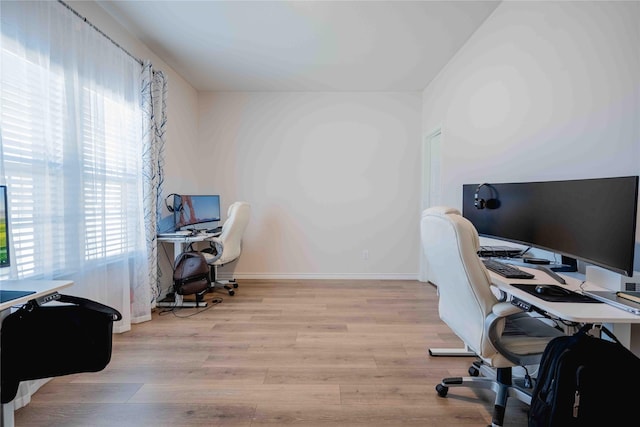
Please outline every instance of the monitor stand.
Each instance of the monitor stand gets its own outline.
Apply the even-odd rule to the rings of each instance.
[[[561,260],[562,263],[559,265],[550,267],[551,270],[557,272],[574,272],[578,271],[577,266],[577,260],[573,258],[562,255]]]

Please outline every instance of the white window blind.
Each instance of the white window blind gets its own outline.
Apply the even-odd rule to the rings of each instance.
[[[37,226],[38,207],[38,194],[46,193],[52,182],[59,182],[63,172],[63,154],[61,148],[47,147],[46,140],[62,140],[64,117],[63,110],[64,88],[61,80],[54,74],[45,82],[40,78],[41,72],[37,64],[21,59],[8,49],[12,45],[5,42],[6,47],[2,52],[2,120],[4,167],[10,196],[9,207],[11,222],[10,231],[13,237],[14,249],[11,262],[15,264],[21,277],[34,275],[37,256],[48,256],[44,253],[38,254],[36,236],[45,229]],[[65,263],[64,242],[64,232],[49,231],[60,235],[55,237],[59,244],[56,257],[51,259],[58,269],[62,269]],[[46,106],[38,101],[37,94],[47,90],[53,99],[58,99],[60,103]],[[43,121],[46,114],[55,116],[57,120]],[[60,224],[59,218],[52,218],[54,222]],[[57,169],[51,165],[60,165]],[[60,172],[55,177],[56,169]]]
[[[84,113],[83,135],[86,142],[83,146],[83,177],[88,177],[83,188],[84,199],[83,210],[85,215],[86,233],[85,258],[95,260],[124,254],[135,248],[128,236],[134,231],[127,226],[128,220],[126,210],[120,209],[123,204],[135,207],[139,176],[136,172],[140,161],[140,151],[133,149],[139,145],[127,143],[140,137],[135,131],[137,124],[125,118],[130,117],[137,117],[131,105],[120,105],[111,99],[103,99],[104,126],[95,126],[89,110]],[[123,131],[127,138],[121,139]]]

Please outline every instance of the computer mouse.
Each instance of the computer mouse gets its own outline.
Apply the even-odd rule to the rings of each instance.
[[[540,285],[535,287],[535,292],[538,294],[547,294],[548,292],[548,288],[545,286]]]
[[[569,295],[571,292],[565,289],[550,286],[546,285],[539,285],[535,287],[535,292],[539,295],[545,295],[555,297],[559,297]]]

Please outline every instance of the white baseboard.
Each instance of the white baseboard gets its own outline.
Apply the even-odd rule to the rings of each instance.
[[[237,279],[271,280],[352,280],[418,280],[418,274],[348,274],[320,274],[298,273],[287,273],[283,274],[265,273],[235,273],[234,276]]]

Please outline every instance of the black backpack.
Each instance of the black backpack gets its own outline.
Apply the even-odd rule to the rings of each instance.
[[[211,286],[209,274],[209,267],[203,255],[198,252],[182,252],[175,261],[173,280],[174,291],[180,295],[188,295],[195,294],[201,297]]]
[[[593,325],[584,325],[575,335],[558,337],[551,340],[543,353],[536,382],[534,387],[529,414],[529,427],[616,426],[636,425],[638,417],[637,401],[640,382],[640,359],[622,345],[610,331],[603,327],[601,329],[612,341],[587,335]]]

